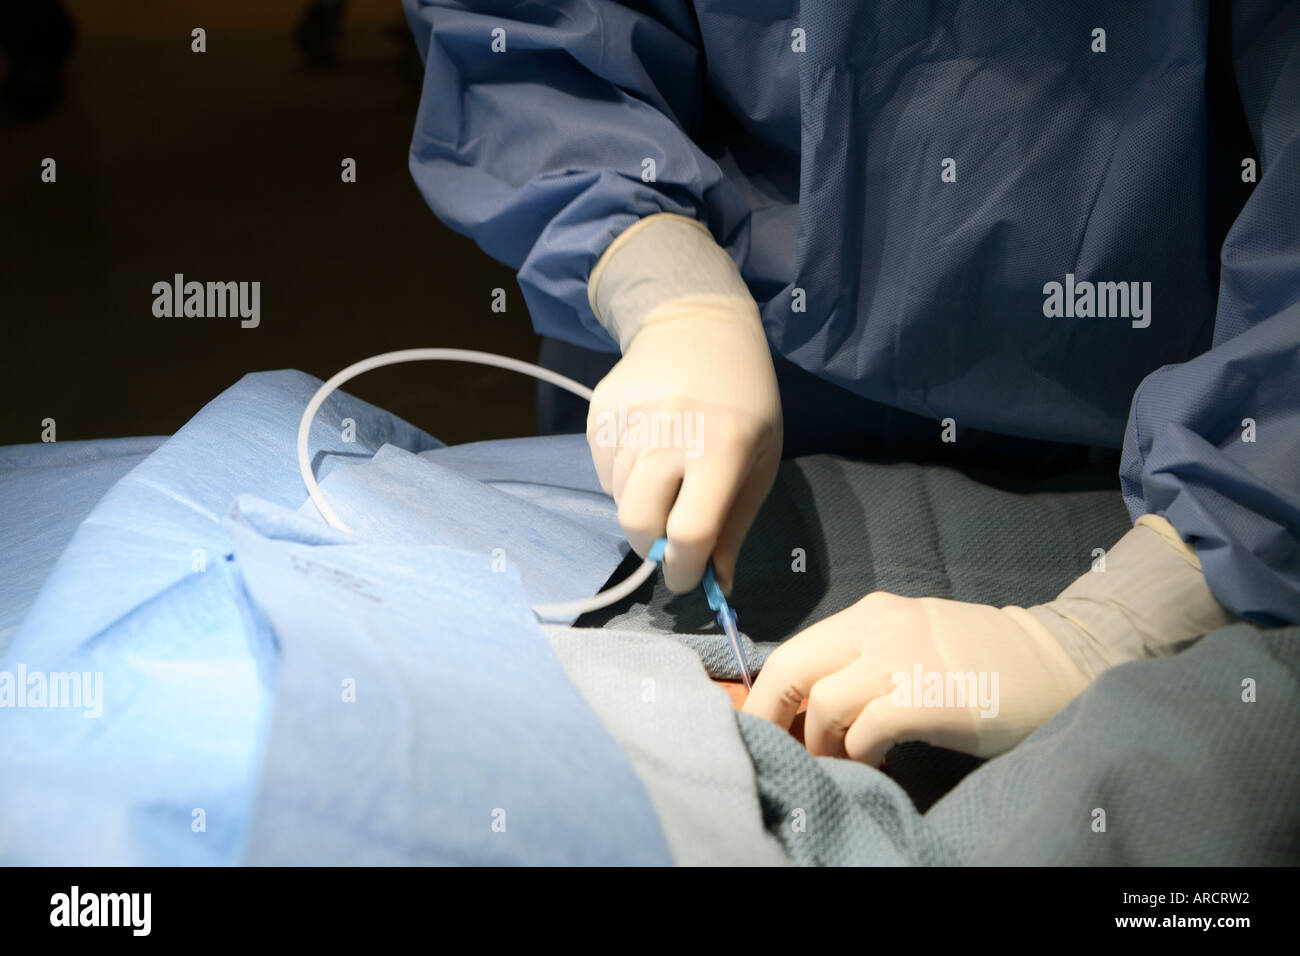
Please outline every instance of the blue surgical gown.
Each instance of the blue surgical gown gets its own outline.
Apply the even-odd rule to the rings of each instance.
[[[904,412],[1008,436],[1122,449],[1120,483],[1132,515],[1162,513],[1196,549],[1217,599],[1256,623],[1300,622],[1300,4],[1293,0],[1043,3],[943,0],[682,0],[518,2],[406,2],[406,13],[427,68],[409,161],[419,188],[439,218],[514,268],[537,331],[593,350],[617,351],[587,305],[590,269],[613,238],[638,219],[664,210],[700,219],[733,258],[757,300],[773,352],[833,385]],[[1149,291],[1142,318],[1114,297],[1107,317],[1082,304],[1048,314],[1050,282],[1070,289],[1110,281]]]

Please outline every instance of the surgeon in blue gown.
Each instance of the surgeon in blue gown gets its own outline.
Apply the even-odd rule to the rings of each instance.
[[[1104,573],[1086,573],[1047,605],[1007,608],[876,593],[791,638],[766,662],[745,709],[785,725],[806,704],[808,749],[877,764],[894,741],[921,740],[987,757],[1012,747],[1111,666],[1175,652],[1193,638],[1239,618],[1265,626],[1300,620],[1300,4],[1290,0],[1046,4],[897,0],[662,0],[529,3],[405,1],[427,72],[409,160],[417,184],[437,216],[516,270],[531,317],[556,365],[602,373],[585,422],[597,471],[638,554],[666,533],[665,581],[676,592],[696,586],[710,558],[729,590],[739,549],[786,452],[954,450],[1040,471],[1081,461],[1114,462],[1135,527],[1108,550]],[[997,677],[997,707],[923,691],[932,675]],[[684,426],[698,426],[698,443],[679,439]],[[900,674],[922,677],[913,695]]]

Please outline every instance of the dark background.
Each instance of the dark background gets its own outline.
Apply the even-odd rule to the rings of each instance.
[[[423,202],[407,170],[408,148],[418,102],[419,64],[397,0],[347,0],[334,66],[312,68],[296,35],[307,0],[64,0],[76,30],[75,47],[63,70],[64,96],[51,113],[31,123],[6,114],[0,137],[0,445],[40,441],[42,418],[56,419],[58,440],[172,433],[221,391],[250,371],[296,367],[323,378],[368,355],[392,349],[427,346],[469,347],[536,361],[538,344],[512,272],[442,225]],[[536,402],[531,378],[453,363],[419,363],[370,372],[346,388],[451,443],[536,433]],[[154,318],[152,285],[179,272],[196,281],[261,281],[261,325],[243,330],[237,318]],[[207,53],[190,52],[192,28],[207,29]],[[344,156],[358,161],[356,184],[339,180]],[[57,160],[57,184],[40,182],[44,157]],[[491,312],[491,291],[506,288],[508,312]],[[0,0],[8,18],[21,0]]]
[[[61,0],[77,30],[73,52],[61,72],[65,94],[51,113],[21,123],[0,104],[0,445],[40,441],[42,419],[55,418],[59,440],[172,433],[216,395],[250,371],[297,368],[323,378],[364,357],[394,349],[427,346],[476,348],[536,361],[540,346],[512,272],[437,221],[415,188],[406,165],[423,70],[396,0]],[[1078,449],[1050,449],[1042,443],[965,434],[959,445],[935,446],[933,422],[856,398],[776,358],[787,418],[786,455],[825,451],[947,460],[955,455],[1051,470],[1076,461]],[[459,363],[420,363],[373,371],[345,387],[450,443],[537,433],[536,385],[524,376]],[[1212,135],[1210,163],[1227,186],[1210,194],[1207,257],[1216,263],[1223,236],[1250,191],[1238,177],[1240,157],[1255,153],[1233,79],[1227,6],[1212,5],[1207,89]],[[196,281],[261,281],[261,325],[243,330],[237,318],[155,318],[152,285],[179,273]],[[40,52],[18,38],[54,0],[0,0],[0,71]],[[301,30],[307,10],[342,2],[344,11],[329,47],[336,55],[330,65],[312,64]],[[582,429],[582,403],[566,397],[567,418],[546,420],[546,429]],[[599,372],[580,373],[553,345],[548,363],[594,384]],[[340,182],[342,158],[357,159],[358,183]],[[191,29],[207,29],[207,53],[191,53]],[[58,162],[58,183],[40,182],[44,157]],[[505,314],[490,311],[494,288],[508,292]]]

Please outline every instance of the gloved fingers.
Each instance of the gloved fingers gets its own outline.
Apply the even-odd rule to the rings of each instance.
[[[611,468],[611,474],[609,494],[613,497],[616,503],[621,502],[623,490],[627,480],[639,460],[644,454],[644,450],[623,446],[618,448],[614,456]]]
[[[669,514],[677,497],[682,479],[682,457],[669,451],[636,454],[635,450],[626,450],[618,459],[615,466],[615,499],[617,503],[619,523],[634,551],[644,559],[655,540],[665,535]],[[624,461],[633,463],[628,467],[621,467]]]
[[[931,742],[931,735],[925,728],[924,714],[914,709],[896,706],[889,695],[882,695],[870,701],[849,728],[843,740],[844,755],[853,760],[878,768],[884,761],[887,753],[897,743],[913,741]]]
[[[611,495],[620,505],[624,498],[627,485],[633,474],[647,468],[646,475],[658,475],[672,472],[674,484],[680,485],[684,464],[680,449],[655,446],[644,448],[627,445],[618,449],[614,457],[611,472]],[[667,513],[666,509],[664,515],[666,521]]]
[[[872,701],[882,696],[888,698],[891,688],[888,665],[875,655],[864,654],[847,666],[818,680],[812,687],[809,693],[804,735],[805,746],[814,756],[844,756],[846,749],[845,739],[849,730]]]
[[[702,458],[689,461],[685,468],[680,491],[668,517],[666,532],[668,543],[665,551],[664,576],[667,587],[675,593],[684,593],[698,586],[717,542],[725,518],[731,510],[752,462],[752,448],[737,439],[724,439],[717,447],[708,449]]]
[[[743,543],[775,481],[779,463],[779,454],[772,454],[769,461],[756,462],[747,477],[730,511],[726,517],[712,555],[716,578],[725,594],[730,595],[734,586],[736,561]]]
[[[853,609],[849,608],[821,621],[793,637],[772,652],[756,679],[743,708],[745,712],[768,720],[784,728],[788,729],[802,703],[819,680],[851,664],[861,653],[861,642],[854,628],[843,616]]]

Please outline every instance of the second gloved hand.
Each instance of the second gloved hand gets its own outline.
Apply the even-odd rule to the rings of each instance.
[[[769,656],[743,709],[788,728],[801,702],[808,702],[803,742],[814,756],[841,756],[878,766],[894,743],[915,740],[987,758],[1008,749],[1070,702],[1089,682],[1050,633],[1022,607],[998,607],[933,598],[909,598],[878,591],[793,637]]]
[[[745,711],[789,727],[801,702],[809,703],[803,740],[814,755],[847,757],[878,765],[894,742],[920,741],[988,758],[1011,748],[1067,705],[1098,673],[1124,663],[1167,656],[1234,620],[1209,589],[1196,552],[1164,517],[1146,514],[1107,552],[1105,564],[1081,575],[1054,600],[1027,609],[874,593],[792,637],[768,658],[746,702]]]

